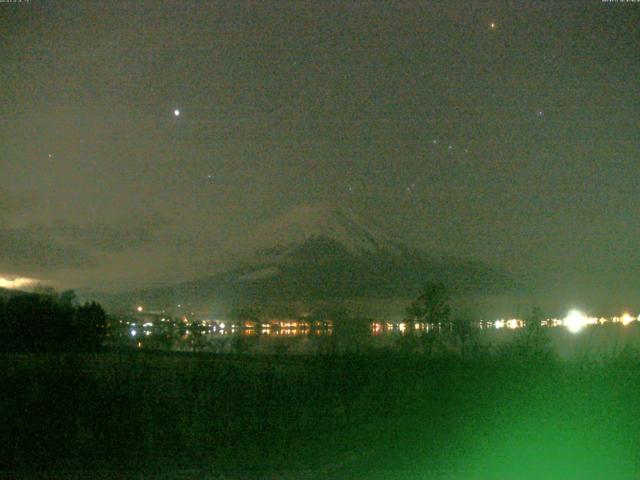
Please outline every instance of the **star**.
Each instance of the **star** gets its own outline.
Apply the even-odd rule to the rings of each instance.
[[[542,117],[544,114],[545,113],[541,110],[540,109],[537,113],[538,116]]]
[[[48,154],[48,158],[52,158],[53,155],[50,153]]]
[[[491,22],[489,25],[490,29],[494,30],[496,28],[496,24],[495,22]]]
[[[174,112],[173,112],[176,117],[180,116],[180,112],[181,113],[179,109],[174,109]]]

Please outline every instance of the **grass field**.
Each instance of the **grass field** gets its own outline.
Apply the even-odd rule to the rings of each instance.
[[[309,478],[438,479],[637,478],[640,468],[640,356],[628,350],[599,360],[579,361],[495,353],[464,359],[453,357],[432,359],[387,353],[333,356],[243,356],[124,351],[93,354],[3,355],[0,406],[0,461],[6,478],[68,478]]]

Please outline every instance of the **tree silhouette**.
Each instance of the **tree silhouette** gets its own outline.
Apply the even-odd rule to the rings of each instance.
[[[74,303],[75,295],[71,290],[58,295],[50,290],[40,289],[42,293],[16,294],[0,304],[0,349],[7,351],[55,351],[85,349],[95,350],[99,348],[103,340],[106,326],[106,314],[98,303],[88,303],[80,307]]]
[[[451,317],[450,296],[447,289],[442,282],[429,281],[425,285],[420,295],[410,305],[407,309],[407,313],[409,318],[419,322],[424,322],[440,329],[449,326]]]
[[[426,327],[426,331],[420,337],[424,353],[431,355],[436,344],[441,338],[443,333],[447,332],[451,333],[451,308],[449,304],[450,298],[448,291],[444,284],[440,282],[428,281],[420,294],[407,308],[406,312],[409,325],[409,334],[412,333],[414,323],[419,322],[424,323]]]
[[[107,321],[107,316],[103,308],[97,302],[90,302],[78,307],[75,318],[75,326],[77,337],[79,347],[84,349],[95,350],[99,349],[104,337]]]

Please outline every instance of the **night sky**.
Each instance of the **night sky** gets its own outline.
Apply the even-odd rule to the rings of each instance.
[[[303,202],[328,201],[370,218],[408,243],[429,251],[482,260],[504,268],[560,301],[595,308],[640,307],[640,173],[638,169],[640,138],[640,3],[568,2],[156,2],[31,2],[0,4],[0,277],[33,277],[57,286],[109,290],[173,283],[211,273],[228,259],[235,237]]]

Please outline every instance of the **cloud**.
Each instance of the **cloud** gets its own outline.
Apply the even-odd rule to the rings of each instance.
[[[0,267],[5,271],[19,272],[26,270],[30,272],[50,272],[59,270],[92,267],[99,265],[108,255],[143,246],[153,242],[158,232],[166,222],[159,217],[149,216],[137,221],[127,219],[116,224],[94,223],[79,225],[63,220],[56,221],[49,224],[33,224],[21,227],[0,226]]]
[[[58,237],[64,241],[98,252],[109,253],[115,253],[142,246],[151,242],[156,238],[159,230],[167,224],[163,218],[156,216],[147,216],[143,218],[128,218],[115,225],[103,223],[97,223],[81,226],[65,221],[58,221],[49,228],[57,232]]]
[[[36,203],[36,199],[34,195],[26,193],[10,193],[5,190],[0,190],[0,219],[6,215],[23,211]]]
[[[41,269],[47,271],[68,268],[72,268],[95,265],[96,257],[88,249],[75,245],[66,245],[55,237],[55,232],[41,225],[31,225],[33,226],[15,228],[7,227],[0,227],[0,264],[4,270],[19,271],[26,268],[30,271]]]

